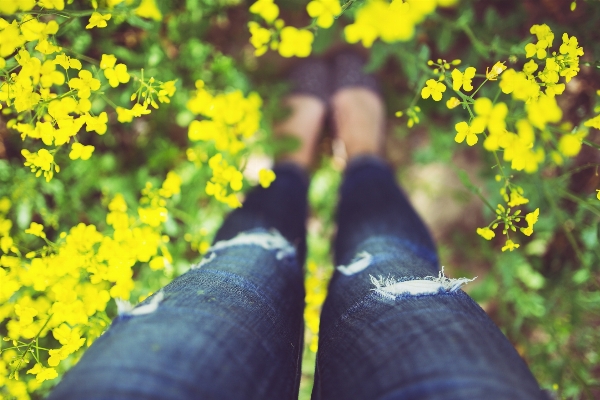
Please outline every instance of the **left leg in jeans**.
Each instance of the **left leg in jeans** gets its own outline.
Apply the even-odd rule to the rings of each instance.
[[[200,264],[172,282],[129,314],[117,317],[108,331],[89,348],[75,367],[66,374],[50,396],[51,400],[83,399],[130,400],[239,399],[297,399],[300,371],[300,358],[303,340],[303,304],[302,265],[305,255],[305,231],[307,179],[304,172],[293,164],[275,167],[277,178],[268,189],[259,188],[250,193],[243,207],[230,214],[217,235],[216,242]]]

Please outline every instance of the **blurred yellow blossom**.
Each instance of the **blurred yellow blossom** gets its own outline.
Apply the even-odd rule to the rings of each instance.
[[[512,251],[515,249],[520,247],[520,245],[516,243],[514,243],[511,239],[507,239],[505,243],[505,247],[504,245],[501,250],[503,251],[503,252],[507,250]]]
[[[295,56],[300,57],[307,57],[311,53],[314,36],[311,31],[304,29],[299,29],[290,26],[286,26],[281,31],[280,36],[281,40],[278,49],[280,55],[287,58]]]
[[[476,115],[472,125],[481,126],[488,129],[492,135],[494,134],[503,132],[506,128],[505,119],[508,113],[508,108],[506,104],[502,102],[495,104],[492,103],[491,99],[485,97],[481,97],[476,99],[473,105],[473,109]]]
[[[279,7],[275,4],[273,0],[258,0],[250,6],[249,10],[252,13],[260,15],[266,22],[271,23],[278,17],[279,13]]]
[[[539,213],[539,208],[536,208],[535,212],[528,213],[525,218],[528,225],[526,228],[520,228],[521,232],[527,236],[531,236],[533,232],[533,228],[534,224],[538,221]]]
[[[306,8],[309,15],[313,18],[317,18],[317,25],[322,28],[329,28],[333,23],[335,17],[341,13],[341,8],[339,0],[313,0],[308,3]]]
[[[573,157],[577,155],[581,151],[583,137],[585,136],[585,132],[579,132],[574,134],[565,134],[560,137],[558,144],[558,149],[563,156],[569,157]]]
[[[135,13],[140,17],[152,19],[158,21],[162,20],[162,14],[155,1],[156,0],[142,0],[139,6],[135,9]]]
[[[265,53],[268,49],[267,45],[271,38],[271,30],[262,27],[256,22],[252,21],[248,23],[249,30],[251,34],[250,42],[255,48],[254,54],[258,57]]]
[[[90,18],[89,17],[89,22],[86,26],[86,29],[91,29],[95,27],[102,28],[106,27],[107,25],[107,21],[110,20],[112,15],[110,13],[103,15],[97,12],[93,12]]]
[[[44,238],[46,237],[45,233],[43,232],[44,226],[40,224],[32,221],[29,228],[25,230],[25,233],[31,234],[39,237]]]
[[[27,373],[31,374],[35,374],[38,382],[42,382],[46,380],[51,380],[59,376],[55,368],[45,368],[41,363],[36,363],[34,367],[28,370]]]
[[[481,236],[485,239],[487,240],[491,240],[494,236],[495,238],[495,234],[489,227],[485,227],[483,228],[477,228],[477,234]]]
[[[268,188],[275,179],[276,178],[275,173],[271,170],[265,169],[261,169],[259,172],[259,181],[260,185],[264,188]]]

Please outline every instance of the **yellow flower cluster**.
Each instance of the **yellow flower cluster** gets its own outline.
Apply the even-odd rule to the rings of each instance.
[[[0,11],[8,15],[8,19],[0,18],[0,69],[2,73],[0,80],[0,109],[6,107],[5,114],[13,114],[7,125],[21,134],[23,141],[27,138],[41,141],[45,147],[34,151],[23,149],[22,154],[25,159],[25,166],[38,176],[43,176],[48,181],[61,170],[56,161],[60,148],[72,142],[84,126],[86,131],[102,135],[107,132],[108,114],[104,112],[92,113],[92,102],[95,97],[105,97],[101,77],[91,70],[85,69],[81,61],[64,53],[56,38],[60,25],[55,19],[44,23],[33,15],[27,14],[9,17],[13,13],[19,11],[30,11],[37,7],[66,13],[64,1],[11,1],[2,2]],[[175,91],[174,81],[158,82],[151,78],[147,81],[142,77],[136,78],[139,88],[132,96],[132,100],[139,99],[132,109],[116,108],[119,122],[130,122],[133,118],[150,113],[148,105],[159,108],[155,98],[160,102],[169,102]],[[114,55],[104,54],[99,64],[110,87],[129,82],[131,77],[124,64],[117,64]],[[75,142],[70,149],[69,158],[88,160],[95,148]],[[93,11],[87,28],[104,27],[111,14],[102,15]],[[66,80],[74,71],[77,75]]]
[[[279,8],[274,2],[274,0],[257,0],[250,8],[251,13],[259,15],[267,23],[268,28],[263,27],[262,25],[254,21],[249,22],[248,26],[251,34],[250,42],[255,48],[255,56],[261,56],[270,48],[278,51],[280,55],[287,58],[292,57],[307,57],[312,52],[312,43],[314,39],[314,33],[307,29],[300,29],[286,25],[282,19],[277,19],[279,12]],[[330,13],[333,8],[332,4],[339,0],[320,0],[311,2],[311,12],[318,16],[322,25],[329,21],[328,12]]]
[[[423,0],[394,0],[390,1],[384,0],[369,0],[357,11],[355,22],[345,27],[344,31],[346,39],[349,43],[356,43],[360,41],[365,47],[371,47],[374,41],[379,38],[386,42],[406,41],[411,39],[414,35],[416,25],[423,21],[426,16],[434,11],[437,6],[453,6],[458,1]]]
[[[206,185],[206,193],[233,208],[241,206],[236,194],[243,188],[243,177],[240,171],[225,158],[230,157],[235,160],[239,153],[247,147],[247,142],[252,139],[259,128],[262,115],[260,111],[262,101],[257,93],[250,93],[246,98],[240,90],[226,93],[211,94],[206,88],[203,81],[197,81],[195,92],[187,104],[187,108],[193,113],[204,119],[191,121],[188,130],[188,136],[191,141],[200,142],[201,147],[187,150],[189,161],[198,161],[202,158],[207,159],[206,149],[213,145],[217,153],[207,161],[212,172],[212,177]],[[268,187],[275,177],[272,171],[265,170],[260,172],[259,180],[262,187]]]
[[[128,207],[122,195],[118,194],[109,201],[106,221],[112,232],[102,233],[93,225],[80,224],[61,234],[57,242],[49,241],[41,224],[33,222],[25,233],[39,237],[46,245],[39,250],[23,254],[11,236],[12,221],[5,218],[11,206],[8,198],[0,199],[0,299],[0,323],[6,324],[8,334],[6,339],[12,346],[3,346],[0,361],[0,387],[6,387],[11,395],[18,397],[21,390],[34,391],[43,381],[58,377],[57,368],[65,370],[60,363],[68,358],[77,359],[84,343],[88,345],[104,331],[110,321],[105,311],[111,298],[129,299],[134,283],[133,279],[134,269],[138,263],[147,263],[152,270],[162,270],[173,261],[165,245],[168,240],[162,233],[162,226],[167,217],[166,201],[180,191],[181,179],[175,172],[170,172],[162,185],[158,190],[147,183],[136,216],[128,213]],[[25,372],[36,375],[37,380],[30,380],[25,387],[8,378],[18,378],[19,371],[33,361],[34,365]],[[50,334],[60,343],[60,347],[52,349],[38,347],[38,341]]]
[[[476,68],[468,67],[462,71],[455,68],[448,74],[453,65],[461,64],[458,59],[448,63],[444,60],[429,61],[428,65],[434,67],[434,74],[439,75],[438,79],[428,79],[421,91],[421,97],[441,101],[447,88],[445,82],[451,79],[452,89],[458,97],[451,97],[446,104],[450,110],[460,105],[469,112],[470,120],[456,123],[455,142],[473,146],[479,142],[479,135],[484,135],[483,146],[486,150],[494,153],[498,162],[497,166],[501,174],[496,177],[498,181],[505,181],[500,191],[509,208],[499,204],[495,211],[497,216],[487,227],[478,229],[476,233],[490,241],[495,235],[494,231],[501,223],[504,227],[503,232],[506,236],[506,243],[502,250],[512,250],[520,246],[509,237],[509,232],[518,230],[515,224],[521,221],[520,210],[511,215],[511,208],[529,203],[520,187],[511,182],[512,176],[505,173],[497,154],[501,152],[504,161],[510,163],[510,169],[534,174],[545,159],[545,147],[555,146],[550,152],[551,158],[556,164],[562,164],[564,157],[574,157],[579,153],[586,130],[570,132],[562,125],[549,130],[547,125],[560,123],[562,112],[555,98],[564,92],[565,86],[579,71],[579,58],[584,54],[576,38],[565,33],[558,51],[552,51],[554,35],[548,25],[533,25],[530,32],[536,36],[537,42],[525,45],[525,58],[535,57],[544,61],[543,69],[532,59],[525,63],[521,71],[506,67],[501,61],[486,69],[485,78],[475,90],[472,81],[478,77]],[[522,108],[521,116],[512,118],[511,127],[507,121],[509,109],[506,103],[483,97],[473,98],[485,83],[498,80],[500,92],[510,95]],[[525,219],[527,226],[519,228],[522,233],[528,236],[533,233],[533,224],[538,220],[539,208],[533,213],[528,214]],[[556,131],[561,132],[558,140],[550,140]],[[536,142],[536,131],[540,132],[541,143]],[[587,121],[588,127],[595,123]]]
[[[307,261],[307,272],[305,280],[306,295],[305,300],[306,305],[304,311],[304,318],[309,334],[308,342],[310,351],[316,353],[318,345],[318,335],[319,329],[321,308],[327,294],[327,287],[328,281],[326,272],[321,268],[312,260]]]

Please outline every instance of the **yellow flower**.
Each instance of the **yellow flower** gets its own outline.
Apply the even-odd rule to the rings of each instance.
[[[397,41],[406,41],[411,39],[414,35],[416,23],[421,21],[426,15],[435,9],[435,1],[430,0],[424,1],[414,1],[404,2],[400,0],[395,0],[391,2],[379,0],[369,0],[356,13],[356,18],[354,23],[346,26],[344,30],[346,40],[350,43],[362,42],[363,46],[367,47],[371,47],[374,41],[379,37],[384,41],[390,43]]]
[[[110,87],[117,87],[121,83],[126,83],[130,81],[130,76],[127,71],[127,66],[121,63],[112,68],[113,67],[108,67],[104,69],[104,76],[108,79]]]
[[[477,228],[477,234],[481,236],[485,239],[487,240],[491,240],[494,236],[495,238],[495,234],[489,227],[485,227],[483,228]]]
[[[584,54],[583,48],[578,47],[578,39],[574,36],[569,37],[567,33],[564,33],[562,37],[563,43],[558,50],[562,54],[568,54],[571,58],[576,59]]]
[[[527,76],[531,76],[538,68],[538,64],[532,59],[528,61],[530,62],[525,63],[523,67],[523,71]]]
[[[161,84],[158,93],[158,98],[159,102],[164,103],[170,103],[170,99],[174,94],[176,90],[176,85],[175,87],[176,80],[171,80],[173,81],[168,81]]]
[[[311,48],[314,37],[313,33],[311,31],[304,29],[299,29],[288,26],[282,29],[280,34],[281,40],[278,50],[281,56],[288,58],[293,56],[302,57],[306,57],[310,55],[312,48]]]
[[[540,92],[539,84],[533,78],[529,78],[525,72],[518,72],[513,69],[508,69],[502,76],[501,80],[499,85],[503,93],[509,94],[512,93],[512,97],[526,102],[530,101],[532,99],[537,99]]]
[[[476,73],[476,68],[472,67],[467,67],[464,73],[460,72],[458,69],[454,69],[451,74],[453,81],[453,90],[457,91],[461,89],[461,86],[465,91],[469,91],[473,90],[472,81]]]
[[[543,130],[548,122],[552,123],[556,123],[560,121],[562,117],[562,111],[556,101],[555,97],[548,96],[541,94],[537,100],[528,102],[525,107],[528,114],[528,119],[533,126]]]
[[[49,35],[53,35],[57,33],[59,26],[57,22],[52,20],[47,23],[47,24],[39,21],[34,18],[29,17],[25,17],[21,25],[21,31],[26,40],[29,41],[41,40],[46,39]]]
[[[260,56],[265,53],[268,49],[267,45],[271,38],[271,31],[267,29],[260,26],[257,22],[252,21],[248,23],[249,30],[251,34],[250,42],[255,48],[255,56]]]
[[[93,12],[90,18],[89,17],[89,22],[87,26],[86,24],[86,29],[91,29],[95,27],[102,28],[106,27],[107,26],[107,22],[106,21],[110,20],[112,15],[110,13],[108,14],[103,15],[97,12]]]
[[[117,120],[121,123],[131,122],[132,121],[134,117],[130,110],[123,107],[117,106],[116,108],[117,116]]]
[[[309,2],[306,8],[309,15],[313,18],[317,18],[317,26],[324,28],[328,28],[332,25],[334,21],[334,17],[341,13],[341,7],[338,0],[314,0]]]
[[[101,58],[100,64],[100,68],[103,69],[109,68],[113,68],[116,62],[116,58],[114,55],[110,54],[103,54]]]
[[[44,38],[39,41],[35,48],[35,50],[36,50],[46,55],[49,55],[58,52],[62,50],[62,47],[58,46],[57,46],[52,43],[47,39]]]
[[[138,207],[138,214],[142,223],[149,225],[153,227],[158,227],[163,223],[167,221],[168,213],[167,209],[163,207],[150,207],[146,208]]]
[[[597,199],[600,200],[600,190],[596,190],[597,192]]]
[[[73,143],[71,151],[69,154],[69,159],[75,160],[80,158],[83,160],[88,160],[91,156],[95,148],[94,146],[88,145],[83,145],[77,142]]]
[[[46,380],[51,380],[59,376],[54,368],[44,368],[41,364],[37,363],[34,367],[27,371],[27,373],[36,375],[36,380],[40,383]]]
[[[489,71],[486,67],[486,78],[491,81],[497,80],[497,77],[507,68],[504,64],[504,62],[496,62]]]
[[[156,4],[155,0],[142,0],[139,6],[135,11],[136,15],[145,18],[153,19],[159,22],[162,18],[162,13],[158,8]]]
[[[564,156],[569,157],[573,157],[577,155],[580,151],[582,146],[582,142],[583,134],[579,133],[580,134],[566,134],[562,136],[559,140],[558,149]]]
[[[39,0],[38,2],[39,6],[44,7],[42,8],[50,9],[63,10],[65,4],[64,0]]]
[[[169,198],[176,194],[180,193],[180,188],[182,181],[180,176],[174,171],[169,171],[166,178],[162,185],[161,190],[160,188],[159,193],[162,197]]]
[[[472,125],[480,126],[489,130],[491,134],[502,133],[506,128],[505,119],[508,113],[508,108],[506,104],[502,102],[495,104],[488,98],[484,97],[479,97],[474,103],[473,108],[476,115],[477,115],[473,121]]]
[[[275,173],[271,170],[265,169],[261,169],[259,172],[259,181],[260,185],[264,188],[268,188],[275,179]]]
[[[443,83],[439,82],[434,79],[430,79],[426,81],[426,86],[422,88],[421,95],[424,100],[431,96],[435,101],[440,101],[442,98],[442,93],[446,91],[446,87]]]
[[[536,35],[538,40],[537,44],[530,43],[525,46],[526,56],[527,58],[531,58],[534,55],[536,55],[538,59],[542,59],[546,57],[547,54],[546,49],[552,46],[554,35],[550,28],[545,24],[540,25],[534,25],[530,28],[530,32]]]
[[[82,67],[82,65],[80,61],[76,59],[73,59],[63,53],[57,55],[54,60],[54,63],[60,65],[66,70],[70,69],[68,68],[80,70]]]
[[[503,252],[507,250],[512,251],[515,249],[520,247],[520,245],[516,243],[514,243],[511,239],[507,239],[505,244],[506,245],[502,247],[502,250]]]
[[[8,24],[6,20],[0,19],[0,57],[8,57],[18,48],[22,46],[26,41],[25,37],[21,34],[18,22],[15,20]],[[8,2],[0,1],[0,12],[2,10],[3,5]],[[10,14],[15,13],[5,11],[4,14]]]
[[[477,124],[473,123],[470,127],[467,122],[462,122],[456,123],[455,128],[457,133],[454,140],[458,143],[462,143],[466,139],[467,145],[471,146],[475,145],[478,141],[477,133],[478,134],[482,133],[484,128],[481,124]]]
[[[274,4],[273,0],[259,0],[250,6],[249,10],[251,13],[260,15],[263,19],[269,23],[272,23],[278,17],[279,13],[279,7],[275,4]]]
[[[530,236],[533,232],[533,228],[534,224],[538,221],[539,213],[539,208],[537,208],[534,212],[528,213],[525,218],[528,225],[527,228],[520,228],[521,232],[527,236]]]
[[[58,173],[59,169],[58,166],[54,164],[54,158],[52,154],[46,149],[41,149],[36,153],[32,153],[25,149],[21,149],[21,153],[26,160],[24,164],[25,166],[30,167],[31,171],[35,173],[37,178],[38,177],[43,174],[47,182],[51,180],[53,176],[53,166]]]
[[[584,122],[584,126],[591,127],[593,127],[597,129],[600,129],[600,115],[598,115],[593,118]]]
[[[94,131],[100,135],[106,134],[107,128],[108,117],[106,112],[101,112],[96,118],[88,114],[84,115],[86,126],[86,132]]]
[[[31,234],[39,237],[44,238],[46,237],[45,233],[43,232],[44,226],[40,224],[33,222],[32,221],[29,228],[25,230],[25,233]]]
[[[514,207],[520,205],[529,203],[529,199],[528,199],[521,195],[518,191],[514,190],[510,193],[510,199],[507,204],[511,207]]]
[[[79,78],[74,78],[70,79],[68,83],[71,88],[78,90],[78,97],[83,99],[87,99],[91,96],[91,91],[96,91],[100,88],[101,82],[97,79],[93,78],[92,73],[86,70],[82,70],[78,74]]]
[[[155,256],[157,257],[152,258],[150,262],[149,263],[150,268],[153,270],[160,270],[164,269],[167,261],[165,257],[159,256]]]

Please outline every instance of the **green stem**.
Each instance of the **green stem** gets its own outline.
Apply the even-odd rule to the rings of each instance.
[[[598,173],[598,168],[600,164],[596,163],[589,163],[582,166],[575,168],[572,170],[566,172],[557,177],[556,179],[563,179],[572,175],[580,171],[591,167],[595,167],[596,169],[596,176]]]
[[[567,198],[572,201],[573,201],[582,207],[588,210],[597,216],[600,217],[600,210],[597,209],[584,200],[565,190],[560,190],[560,195],[563,197]]]
[[[596,149],[600,150],[600,145],[599,145],[595,143],[584,139],[582,142],[587,145]]]
[[[486,78],[475,91],[471,96],[472,97],[479,91],[488,80],[487,78]]]
[[[15,372],[19,370],[24,359],[26,354],[28,353],[30,349],[34,342],[34,340],[31,340],[24,352],[23,352],[18,364],[12,371],[9,377],[9,378],[14,376]],[[50,314],[48,318],[42,327],[36,335],[36,339],[39,337],[42,332],[49,322],[53,314]]]

